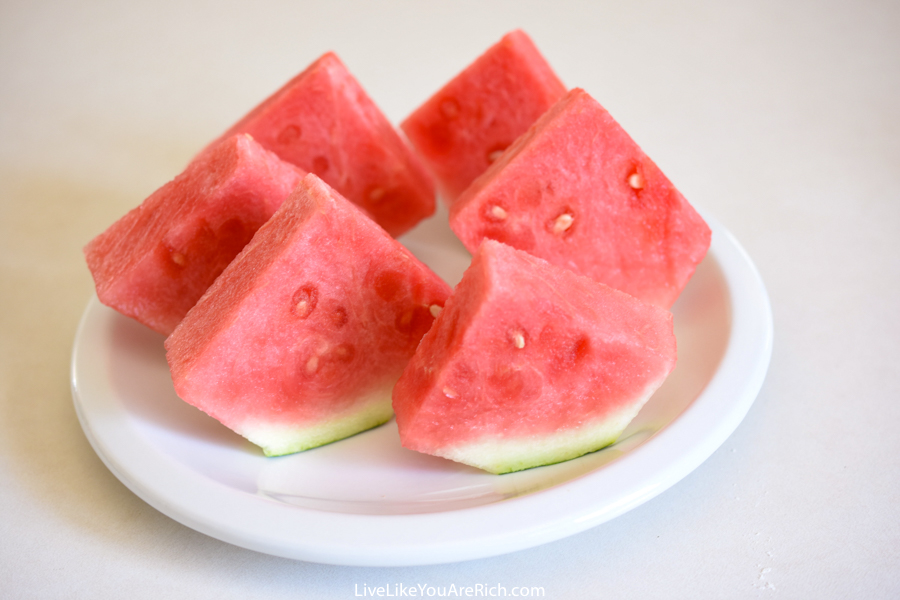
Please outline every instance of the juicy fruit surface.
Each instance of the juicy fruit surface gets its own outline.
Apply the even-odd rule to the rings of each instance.
[[[486,239],[432,328],[425,336],[394,390],[393,403],[402,442],[407,448],[456,460],[493,472],[506,472],[570,459],[612,443],[675,365],[676,352],[671,313],[500,243]]]
[[[498,240],[667,309],[673,304],[710,245],[710,228],[666,177],[604,109],[582,89],[575,88],[558,102],[452,205],[450,216],[451,227],[471,252],[486,238]]]
[[[337,440],[390,419],[390,390],[451,291],[448,286],[382,229],[311,173],[209,290],[166,342],[167,354],[177,395],[262,447],[269,456],[293,452]]]
[[[240,132],[249,133],[261,144],[284,160],[318,176],[348,199],[364,209],[393,236],[398,236],[435,211],[435,186],[425,167],[335,54],[328,52],[234,125],[224,136]]]
[[[302,177],[296,168],[283,162],[244,135],[235,135],[225,139],[189,165],[184,172],[158,190],[86,246],[84,252],[95,282],[98,296],[103,303],[165,335],[170,333],[229,263],[250,240],[259,227],[270,218]]]
[[[517,29],[505,36],[447,84],[406,119],[400,126],[432,168],[438,179],[445,198],[451,202],[517,138],[566,92],[565,87],[525,33]]]

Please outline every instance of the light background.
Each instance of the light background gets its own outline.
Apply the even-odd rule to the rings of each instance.
[[[900,3],[884,1],[635,2],[411,1],[274,2],[5,2],[0,3],[0,577],[3,598],[353,598],[355,585],[542,585],[548,598],[900,598],[900,225]],[[75,328],[93,289],[80,247],[180,170],[198,149],[326,50],[335,50],[395,124],[507,31],[518,26],[527,31],[567,85],[584,87],[614,115],[691,201],[717,217],[748,249],[769,288],[775,319],[774,355],[766,384],[743,424],[709,460],[675,487],[628,514],[569,539],[500,557],[443,566],[381,569],[322,566],[262,555],[210,539],[165,517],[130,493],[99,461],[79,428],[69,391],[68,368]]]

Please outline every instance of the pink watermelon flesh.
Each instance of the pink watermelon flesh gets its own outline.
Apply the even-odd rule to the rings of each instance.
[[[542,117],[456,201],[450,212],[450,226],[471,252],[486,238],[498,240],[665,308],[671,307],[709,248],[711,233],[706,223],[651,160],[601,106],[583,90],[575,88]]]
[[[504,473],[567,460],[612,444],[675,366],[676,346],[671,313],[495,241],[486,240],[394,388],[393,403],[402,443],[407,448],[461,462],[494,473]]]
[[[331,442],[386,422],[391,416],[391,389],[451,291],[450,287],[369,218],[311,173],[219,278],[165,343],[176,394],[258,445],[270,456],[291,453]]]
[[[296,168],[282,161],[245,135],[236,135],[225,139],[189,165],[184,172],[158,190],[86,246],[84,252],[95,281],[98,297],[103,303],[165,335],[169,335],[215,279],[250,240],[258,228],[270,218],[303,176]]]
[[[451,203],[517,138],[547,110],[567,92],[565,87],[528,36],[520,29],[506,35],[409,116],[401,125],[411,142],[426,160],[436,175],[443,195]]]
[[[286,161],[316,174],[349,200],[362,207],[393,236],[399,236],[435,211],[435,193],[433,179],[423,164],[335,54],[328,52],[236,123],[223,137],[241,132],[250,134],[262,145]]]

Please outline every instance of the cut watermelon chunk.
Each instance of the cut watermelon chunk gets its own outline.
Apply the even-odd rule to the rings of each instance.
[[[569,460],[613,443],[674,367],[677,352],[672,317],[669,312],[500,243],[486,240],[396,385],[393,402],[402,443],[407,448],[461,462],[496,474]]]
[[[259,446],[270,456],[291,453],[331,442],[386,422],[391,416],[391,389],[451,291],[448,285],[364,214],[311,173],[219,278],[165,343],[176,394]]]
[[[709,247],[711,234],[709,227],[654,163],[600,105],[583,90],[575,88],[546,113],[451,206],[450,226],[471,252],[486,238],[498,240],[665,308],[673,304]]]
[[[362,207],[393,236],[399,236],[435,211],[435,192],[433,180],[423,164],[335,54],[329,51],[249,113],[225,133],[225,137],[241,132],[250,134],[262,145],[286,161],[317,175],[349,200]]]
[[[302,174],[243,134],[227,138],[190,164],[183,173],[162,187],[88,244],[84,250],[101,302],[165,335],[170,334],[194,304],[250,239],[260,226],[268,220],[302,178]]]
[[[409,116],[400,126],[436,174],[443,196],[450,203],[516,139],[547,110],[567,92],[565,87],[528,36],[520,29],[506,35]]]

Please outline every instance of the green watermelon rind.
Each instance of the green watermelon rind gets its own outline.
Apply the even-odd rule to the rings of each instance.
[[[389,421],[393,416],[391,401],[392,383],[360,396],[352,401],[353,410],[344,413],[326,420],[312,423],[308,426],[288,425],[276,422],[247,422],[235,428],[235,431],[262,449],[266,457],[275,457],[303,451],[332,443],[379,426]]]
[[[504,474],[564,462],[603,449],[615,443],[629,424],[667,377],[665,376],[649,385],[640,400],[626,406],[620,412],[605,415],[594,422],[577,427],[558,431],[546,436],[532,436],[516,439],[483,439],[453,447],[446,447],[429,451],[435,455],[472,466],[494,474]]]

